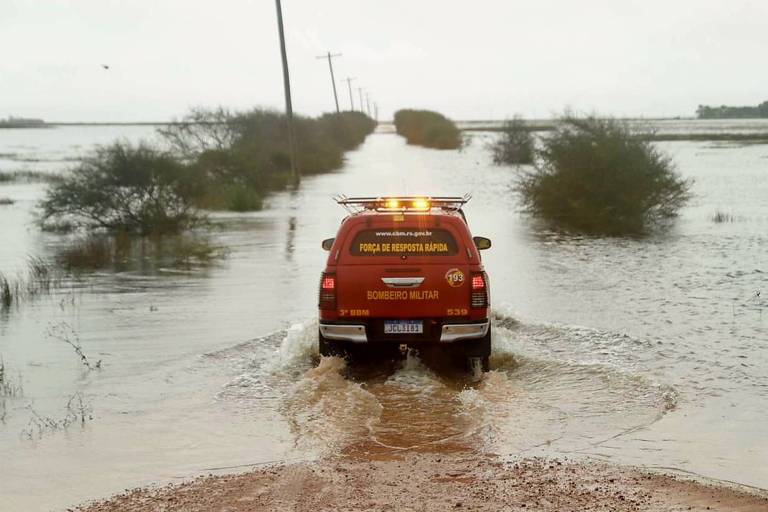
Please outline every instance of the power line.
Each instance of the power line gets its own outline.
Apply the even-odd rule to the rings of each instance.
[[[330,72],[333,90],[335,104],[337,113],[341,112],[340,111],[335,80],[334,75],[332,63],[332,58],[339,57],[343,55],[340,53],[336,54],[332,54],[329,50],[326,55],[318,56],[317,59],[323,59],[327,58]]]

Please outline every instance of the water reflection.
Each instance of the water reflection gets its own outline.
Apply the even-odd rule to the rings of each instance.
[[[296,226],[297,222],[297,218],[294,216],[290,216],[288,220],[288,224],[286,240],[285,254],[285,258],[288,262],[292,261],[295,249]]]

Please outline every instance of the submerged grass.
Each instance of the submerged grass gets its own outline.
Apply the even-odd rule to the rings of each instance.
[[[114,263],[119,257],[119,251],[112,242],[111,244],[107,237],[92,236],[78,241],[60,251],[57,255],[56,260],[66,270],[98,269],[103,268]]]
[[[2,273],[0,273],[0,307],[3,311],[10,309],[14,301],[14,295],[12,289],[11,281]]]
[[[113,234],[94,234],[77,240],[57,254],[56,261],[65,271],[77,273],[108,269],[119,271],[137,270],[143,272],[160,270],[167,267],[186,269],[207,267],[226,257],[228,253],[224,247],[213,243],[205,236],[192,236],[186,235],[155,237],[138,237],[123,233]]]
[[[24,182],[29,183],[42,182],[47,183],[60,181],[62,178],[59,176],[44,172],[29,170],[18,170],[20,171],[4,172],[0,172],[0,183]]]
[[[22,301],[32,300],[42,295],[50,293],[53,288],[59,285],[62,278],[61,273],[40,257],[29,256],[27,260],[27,270],[13,277],[0,272],[0,311],[8,311],[15,305],[19,305]]]
[[[4,360],[0,356],[0,398],[14,398],[23,396],[23,387],[21,375],[19,374],[18,379],[13,379],[9,374],[5,366]]]
[[[26,263],[26,269],[13,275],[0,272],[0,313],[6,313],[26,302],[54,293],[69,278],[79,279],[80,274],[101,270],[126,271],[154,274],[169,270],[192,270],[210,267],[227,256],[229,251],[224,247],[213,243],[208,237],[200,235],[183,235],[156,237],[140,237],[123,233],[114,234],[100,233],[77,239],[59,251],[52,262],[36,256],[28,256]]]
[[[732,223],[736,221],[736,217],[732,214],[718,210],[709,218],[715,223]]]
[[[13,379],[9,374],[5,366],[2,356],[0,356],[0,423],[5,423],[7,414],[6,400],[22,397],[24,393],[23,386],[23,380],[20,372],[17,379]]]

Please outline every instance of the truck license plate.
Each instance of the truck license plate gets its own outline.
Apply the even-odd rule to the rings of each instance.
[[[384,334],[419,334],[423,333],[423,322],[420,320],[384,320]]]

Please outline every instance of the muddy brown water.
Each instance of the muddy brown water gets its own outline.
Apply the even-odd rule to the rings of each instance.
[[[452,453],[471,452],[509,459],[521,456],[591,457],[622,464],[673,468],[760,487],[768,487],[768,211],[768,146],[694,142],[661,143],[684,176],[696,178],[695,198],[670,230],[644,239],[589,238],[552,233],[519,213],[512,187],[513,170],[493,166],[484,146],[494,134],[476,134],[462,152],[442,152],[406,146],[398,136],[385,132],[372,135],[338,173],[305,179],[299,192],[275,195],[263,212],[217,215],[203,236],[230,249],[226,258],[204,267],[181,268],[134,254],[135,261],[66,280],[52,293],[25,302],[0,316],[0,349],[8,375],[23,382],[24,396],[5,399],[5,420],[0,425],[0,509],[54,510],[149,482],[172,482],[210,471],[230,471],[256,463],[337,455],[359,459],[387,458],[408,452]],[[318,242],[333,235],[344,212],[329,199],[334,194],[464,194],[475,194],[466,211],[474,234],[491,237],[495,246],[483,255],[491,279],[494,320],[492,371],[478,384],[433,360],[412,354],[400,361],[366,361],[348,366],[338,359],[317,357],[315,307],[317,281],[325,256]],[[0,207],[0,270],[10,275],[23,271],[28,254],[49,259],[73,241],[71,235],[42,234],[32,226],[33,206],[45,189],[39,184],[0,184],[0,196],[14,199],[16,204]],[[59,128],[12,142],[34,156],[37,136],[53,138],[40,144],[53,173],[103,134]],[[67,415],[66,403],[75,392],[82,396],[93,418],[61,428],[39,428],[34,414],[60,421]],[[68,328],[90,358],[103,360],[103,369],[87,371],[69,346],[49,334],[52,328]],[[717,210],[733,215],[733,222],[715,223],[710,218]],[[8,136],[0,132],[0,153],[10,154]],[[674,129],[696,131],[696,122],[689,122]]]

